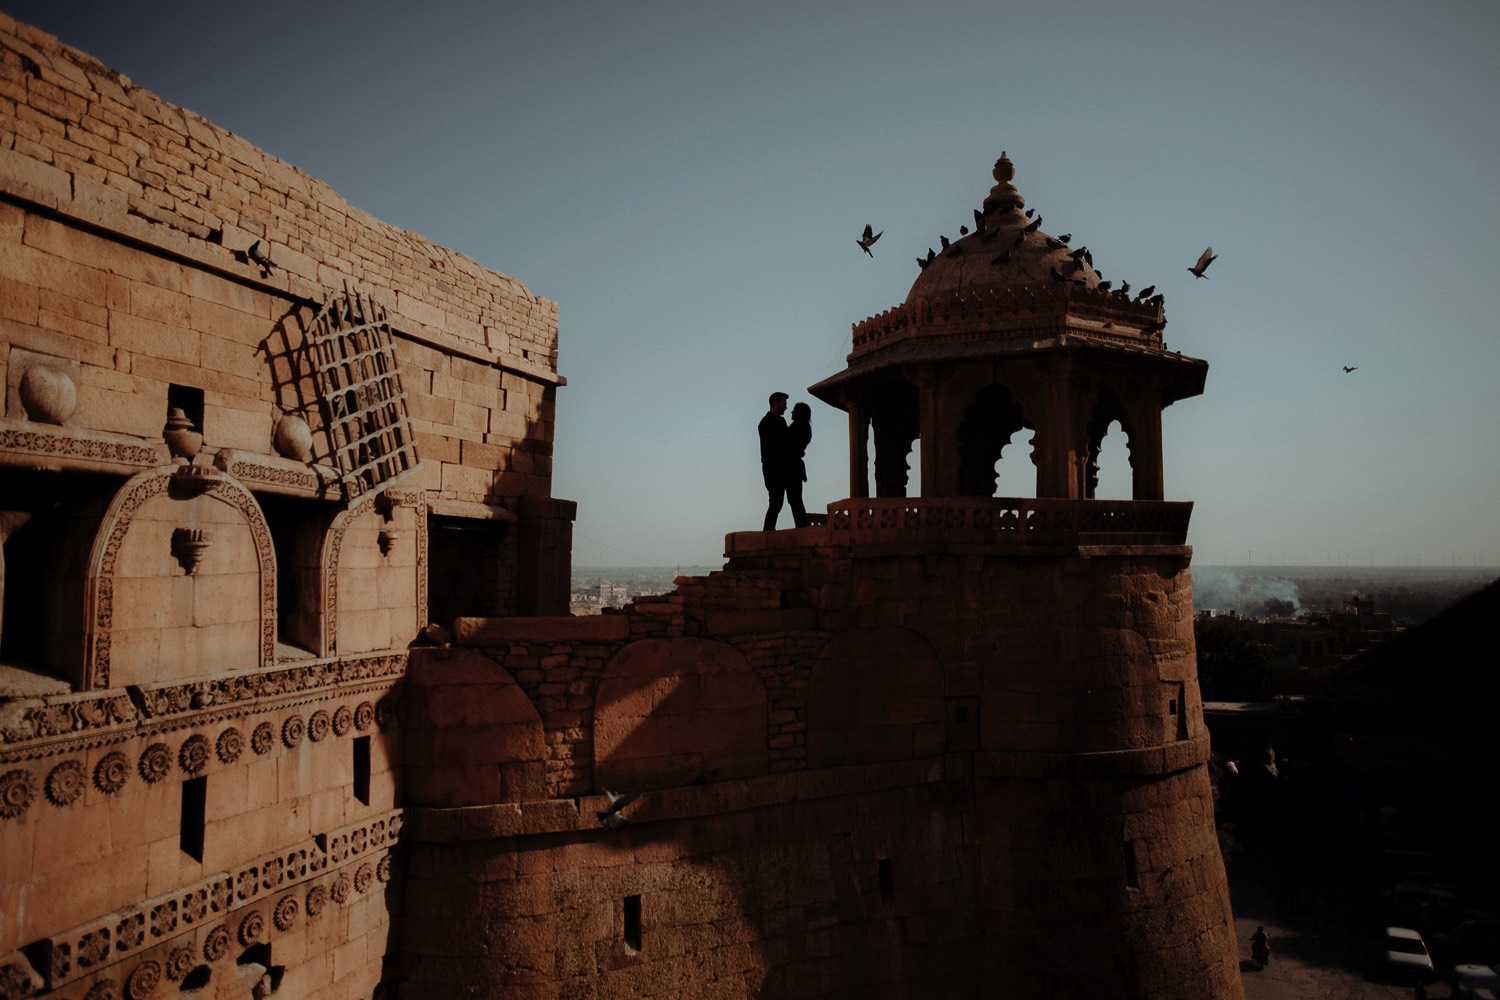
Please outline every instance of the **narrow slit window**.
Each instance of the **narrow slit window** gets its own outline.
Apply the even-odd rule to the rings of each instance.
[[[371,771],[370,736],[360,736],[353,739],[353,794],[358,801],[367,806],[370,802],[370,775]]]
[[[186,779],[182,785],[180,831],[180,845],[183,852],[199,862],[203,861],[205,815],[206,811],[206,776]]]
[[[1136,854],[1136,846],[1134,841],[1124,841],[1123,850],[1126,885],[1130,888],[1138,888],[1138,874]]]
[[[625,896],[623,902],[623,932],[624,942],[628,950],[632,952],[640,952],[642,940],[641,931],[641,899],[640,895]]]

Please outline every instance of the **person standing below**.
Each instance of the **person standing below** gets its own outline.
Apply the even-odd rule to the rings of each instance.
[[[807,478],[804,458],[805,452],[812,438],[812,430],[810,422],[811,410],[807,403],[800,402],[793,407],[791,423],[788,433],[788,462],[786,490],[787,502],[793,512],[795,527],[806,527],[807,519],[802,497],[802,487]]]
[[[790,446],[789,430],[783,418],[789,396],[783,392],[773,392],[769,398],[769,409],[759,422],[758,428],[763,478],[768,494],[768,506],[763,525],[765,531],[775,530],[790,478],[788,473]],[[798,488],[800,507],[800,482]]]

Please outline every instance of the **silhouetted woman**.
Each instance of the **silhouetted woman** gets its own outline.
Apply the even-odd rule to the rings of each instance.
[[[788,461],[786,495],[793,514],[795,527],[803,527],[808,523],[802,497],[802,485],[807,480],[804,454],[812,438],[811,411],[809,404],[800,402],[793,407],[791,423],[788,432]]]

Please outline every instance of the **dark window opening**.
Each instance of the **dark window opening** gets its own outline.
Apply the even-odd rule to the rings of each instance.
[[[1138,875],[1135,841],[1124,841],[1123,846],[1126,886],[1133,889],[1138,888]]]
[[[322,573],[321,560],[324,536],[332,520],[333,511],[327,502],[268,494],[256,494],[273,540],[277,570],[277,660],[320,654],[322,642]]]
[[[883,902],[891,902],[893,898],[893,878],[892,863],[890,859],[878,859],[878,879],[880,892]]]
[[[967,706],[959,705],[956,709],[956,721],[960,724],[966,724],[969,720],[969,710]]]
[[[1178,705],[1176,697],[1169,700],[1169,714],[1176,717],[1178,710]]]
[[[206,803],[206,776],[184,780],[182,787],[181,817],[180,826],[180,844],[182,851],[200,863],[203,858]]]
[[[429,557],[428,561],[429,621],[451,623],[456,616],[497,617],[515,614],[518,604],[516,564],[518,559],[516,533],[503,521],[433,515],[429,522]]]
[[[367,806],[370,802],[370,781],[371,765],[370,736],[360,736],[353,739],[353,794],[358,801]]]
[[[636,952],[641,951],[641,895],[631,895],[624,898],[623,903],[624,943],[629,951]]]
[[[173,409],[180,409],[195,429],[201,432],[204,431],[205,397],[203,388],[184,385],[170,384],[168,388],[167,404],[169,417]]]

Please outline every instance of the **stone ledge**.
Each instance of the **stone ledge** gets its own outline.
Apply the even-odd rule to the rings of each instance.
[[[776,774],[700,786],[689,786],[647,791],[624,811],[631,825],[728,814],[799,801],[811,801],[880,790],[941,782],[948,779],[945,759],[939,757],[920,760]],[[403,841],[454,843],[551,834],[590,832],[610,836],[600,825],[595,814],[609,808],[609,798],[604,794],[568,799],[445,808],[406,806]]]
[[[595,616],[534,616],[501,618],[479,617],[458,617],[454,624],[454,645],[476,647],[511,642],[606,642],[628,640],[630,633],[629,619],[621,615],[599,615]]]
[[[982,751],[976,754],[975,774],[987,778],[1052,778],[1059,777],[1100,778],[1134,776],[1156,776],[1174,773],[1205,764],[1209,757],[1209,738],[1205,736],[1156,746],[1125,750],[1071,753],[1063,752],[1049,753],[994,751]]]

